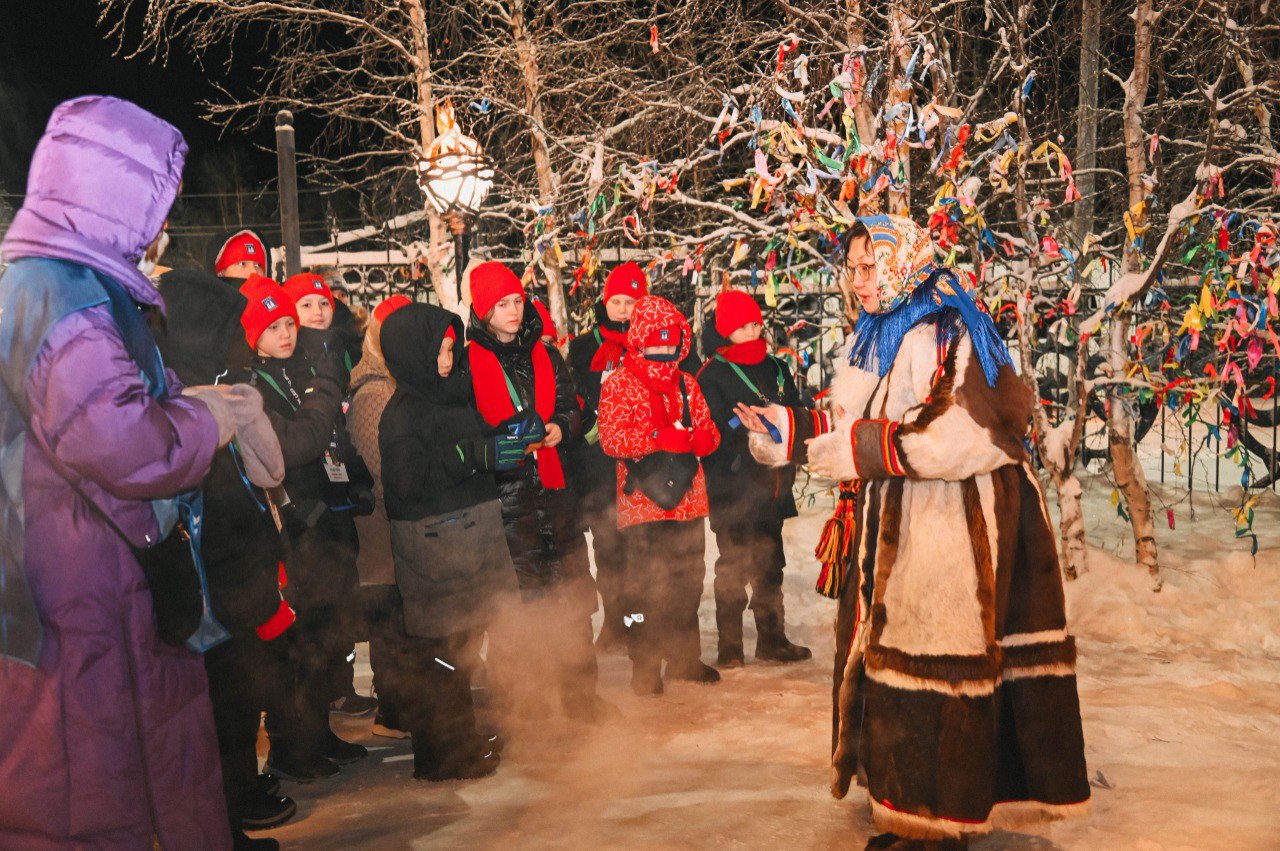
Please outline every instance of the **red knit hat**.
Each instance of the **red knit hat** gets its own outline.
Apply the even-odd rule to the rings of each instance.
[[[334,298],[331,290],[323,276],[309,272],[303,272],[292,276],[283,284],[283,288],[296,303],[306,296],[318,294],[324,296],[333,308]]]
[[[291,317],[298,325],[298,317],[294,301],[275,281],[259,276],[254,276],[254,286],[245,288],[245,293],[248,303],[242,314],[241,321],[250,348],[256,349],[259,338],[274,322],[284,317]]]
[[[238,232],[228,239],[219,250],[215,262],[215,274],[220,274],[229,267],[239,262],[246,261],[258,263],[265,271],[269,264],[264,244],[260,238],[252,231],[247,229]]]
[[[384,322],[386,318],[400,308],[413,303],[411,299],[405,295],[401,294],[397,294],[385,299],[377,306],[373,312],[373,316],[376,321],[380,323]]]
[[[739,290],[727,290],[719,293],[716,303],[715,318],[716,331],[726,339],[734,332],[743,326],[752,323],[763,323],[762,311],[754,298],[747,293]]]
[[[602,298],[607,301],[614,296],[621,295],[632,297],[638,300],[648,294],[648,280],[642,268],[635,262],[629,261],[614,268],[607,277]]]
[[[488,261],[478,265],[470,272],[470,288],[472,308],[476,316],[482,319],[486,317],[500,300],[512,295],[524,295],[523,286],[518,276],[504,264],[498,261]]]

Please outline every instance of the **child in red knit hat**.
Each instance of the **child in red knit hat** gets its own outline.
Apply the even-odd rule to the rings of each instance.
[[[723,440],[718,450],[705,460],[711,526],[719,549],[714,582],[718,636],[718,666],[735,668],[744,664],[743,615],[748,603],[747,586],[751,589],[750,607],[756,622],[756,657],[758,661],[797,662],[812,657],[808,648],[791,643],[785,636],[782,583],[785,560],[782,537],[783,520],[797,515],[792,489],[795,476],[794,467],[770,468],[755,463],[749,451],[747,430],[735,427],[735,406],[781,404],[795,409],[802,405],[791,371],[784,361],[769,354],[760,307],[750,294],[730,289],[718,294],[714,327],[723,342],[699,373],[698,381]]]
[[[625,338],[636,303],[648,293],[648,279],[639,264],[629,261],[615,267],[607,276],[601,299],[594,304],[595,326],[590,332],[575,337],[569,342],[567,360],[577,386],[584,417],[584,439],[571,449],[571,484],[577,496],[583,536],[590,530],[597,585],[604,612],[603,624],[596,643],[600,649],[622,648],[626,637],[622,622],[622,582],[626,561],[626,550],[618,529],[616,509],[616,460],[604,454],[599,444],[597,421],[602,382],[620,366],[625,350]]]
[[[491,429],[532,430],[543,435],[531,448],[530,459],[516,469],[496,473],[506,534],[524,602],[496,624],[490,633],[489,667],[497,693],[519,713],[535,716],[546,713],[546,696],[529,684],[548,682],[570,718],[591,722],[617,714],[617,709],[596,695],[597,671],[590,618],[596,607],[596,595],[589,569],[589,556],[577,522],[573,496],[567,489],[561,447],[580,435],[581,416],[573,382],[557,349],[542,340],[542,321],[515,273],[498,261],[476,265],[471,274],[472,311],[467,332],[468,344],[459,369],[470,378],[478,411]]]
[[[266,718],[272,744],[266,771],[284,779],[300,782],[316,781],[367,755],[366,748],[337,738],[329,726],[329,708],[334,697],[336,660],[344,659],[354,635],[358,581],[356,571],[357,539],[353,516],[372,510],[371,478],[346,436],[341,419],[347,376],[336,354],[312,364],[297,348],[298,315],[292,298],[274,281],[255,275],[243,288],[247,303],[241,319],[249,345],[257,352],[247,379],[262,394],[264,408],[280,442],[286,467],[283,496],[277,500],[284,529],[291,543],[285,563],[288,579],[283,594],[298,615],[295,623],[283,638],[284,667],[293,679],[282,686],[287,698]]]

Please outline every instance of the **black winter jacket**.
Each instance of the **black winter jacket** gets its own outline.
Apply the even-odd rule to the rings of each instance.
[[[795,477],[795,467],[770,468],[757,463],[751,455],[748,445],[748,432],[742,428],[733,429],[729,424],[737,404],[758,405],[776,403],[790,407],[801,407],[801,401],[791,371],[781,359],[768,355],[760,363],[736,365],[755,387],[754,391],[727,360],[717,356],[707,361],[698,376],[698,381],[709,406],[712,418],[721,432],[721,442],[716,452],[704,460],[711,522],[714,527],[741,520],[770,517],[780,521],[797,515],[792,489]]]
[[[533,597],[555,586],[571,584],[577,587],[591,578],[573,493],[566,488],[552,490],[541,487],[536,464],[531,460],[515,471],[497,474],[507,540],[523,592]],[[524,319],[514,342],[501,344],[473,314],[468,331],[469,346],[480,346],[494,352],[526,409],[533,408],[535,395],[531,352],[535,345],[546,345],[540,340],[542,325],[532,301],[526,301]],[[556,378],[556,410],[548,422],[558,424],[563,435],[559,453],[569,479],[572,450],[581,433],[582,417],[572,376],[556,348],[547,346]],[[469,359],[464,359],[461,371],[470,385],[471,379]]]
[[[216,452],[210,472],[203,483],[205,506],[202,545],[213,611],[218,620],[236,635],[248,634],[275,614],[279,605],[278,564],[284,557],[284,544],[267,510],[263,494],[245,481],[229,446]],[[239,321],[246,299],[220,278],[199,270],[183,269],[167,272],[159,281],[159,291],[165,301],[167,317],[157,317],[151,329],[165,361],[187,386],[225,382],[228,370],[239,375],[251,356]]]
[[[452,325],[459,340],[464,332],[460,318],[442,309],[421,303],[404,307],[390,315],[381,328],[381,344],[388,371],[396,382],[396,390],[384,410],[378,431],[382,460],[382,482],[389,520],[414,521],[499,499],[498,489],[492,473],[480,472],[463,460],[456,448],[458,442],[483,436],[490,430],[474,406],[470,378],[455,367],[448,379],[438,376],[437,357],[447,329]]]
[[[299,351],[287,359],[255,357],[248,377],[263,396],[266,413],[279,439],[286,468],[284,488],[289,500],[283,514],[292,549],[286,563],[289,579],[284,596],[298,610],[347,603],[358,584],[355,562],[358,546],[353,515],[349,509],[352,491],[358,488],[371,492],[372,479],[340,427],[345,384],[341,378],[342,368],[335,357],[329,359],[314,371]],[[336,441],[338,458],[346,467],[349,483],[332,482],[326,473],[324,455]]]
[[[394,312],[381,327],[381,346],[387,367],[397,389],[385,408],[379,426],[383,486],[405,626],[410,635],[433,638],[483,626],[492,615],[499,596],[517,591],[515,572],[505,538],[498,489],[492,473],[476,470],[456,449],[458,442],[485,436],[490,430],[473,405],[470,379],[455,369],[448,378],[439,377],[437,357],[448,328],[454,327],[456,341],[462,339],[461,319],[437,306],[415,303]]]

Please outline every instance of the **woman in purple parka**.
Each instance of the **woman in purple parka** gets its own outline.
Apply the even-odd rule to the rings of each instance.
[[[160,642],[150,592],[130,547],[152,545],[160,533],[151,501],[197,486],[208,471],[214,451],[234,434],[235,414],[224,400],[183,395],[171,373],[148,385],[146,368],[128,348],[107,296],[122,291],[139,306],[160,309],[162,299],[136,266],[160,234],[179,187],[187,147],[176,129],[128,102],[86,96],[57,106],[33,156],[25,201],[0,247],[8,266],[0,284],[0,450],[0,460],[13,461],[14,438],[25,439],[25,454],[16,455],[22,489],[15,500],[11,462],[0,497],[0,849],[106,848],[225,849],[231,846],[204,666],[196,653]]]

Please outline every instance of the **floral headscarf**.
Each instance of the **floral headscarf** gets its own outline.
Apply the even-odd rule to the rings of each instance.
[[[884,376],[896,357],[904,336],[919,323],[927,321],[936,324],[939,342],[948,345],[962,333],[968,336],[989,385],[994,387],[1001,365],[1012,365],[1009,353],[984,307],[974,300],[955,271],[935,263],[933,243],[928,233],[910,220],[903,217],[880,215],[857,220],[870,232],[880,291],[880,311],[873,313],[865,310],[856,321],[849,353],[850,364]]]
[[[880,312],[887,312],[905,301],[920,283],[928,277],[929,268],[934,259],[934,245],[928,232],[909,219],[901,216],[877,215],[857,219],[870,234],[877,271],[877,282],[880,289]]]

